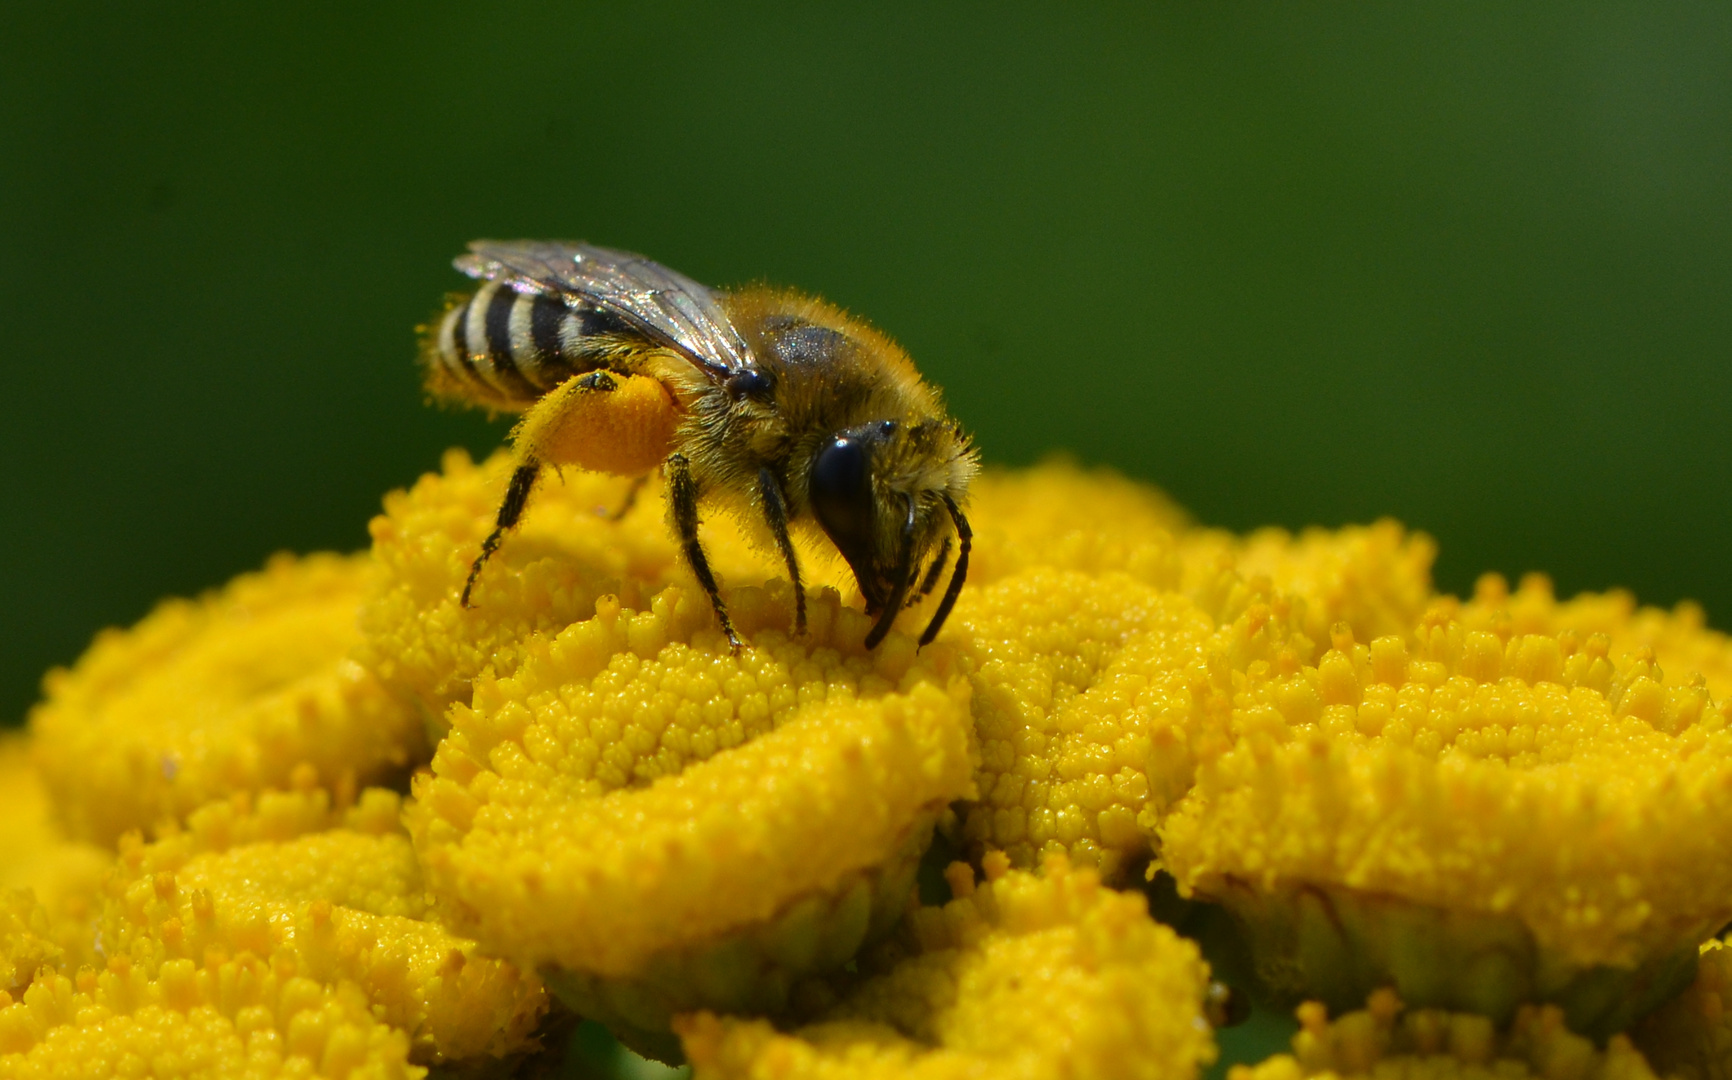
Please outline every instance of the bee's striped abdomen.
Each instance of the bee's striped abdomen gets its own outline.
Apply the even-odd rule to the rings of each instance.
[[[433,341],[433,361],[440,369],[436,381],[479,401],[526,408],[567,378],[598,367],[596,335],[617,331],[618,323],[602,312],[569,306],[561,297],[536,293],[520,293],[499,282],[490,282],[444,315]]]

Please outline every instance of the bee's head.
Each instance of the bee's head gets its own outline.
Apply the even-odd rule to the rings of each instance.
[[[808,498],[815,518],[853,570],[869,612],[880,616],[865,644],[875,648],[902,607],[925,596],[936,584],[950,554],[950,531],[953,526],[958,540],[957,561],[947,591],[920,642],[930,643],[948,614],[965,578],[970,531],[959,505],[978,466],[974,449],[956,425],[947,421],[924,421],[912,424],[885,419],[839,432],[823,443],[810,464]]]

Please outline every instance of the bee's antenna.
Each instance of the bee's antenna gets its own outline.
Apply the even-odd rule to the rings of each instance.
[[[902,608],[908,592],[913,574],[913,542],[915,523],[915,502],[910,496],[904,496],[907,509],[902,532],[902,543],[894,586],[878,620],[863,643],[868,650],[874,649],[883,640],[895,618]]]
[[[959,543],[957,559],[950,581],[935,613],[919,640],[920,647],[930,644],[936,637],[953,608],[965,581],[971,548],[972,532],[967,520],[949,494],[942,494],[942,499],[956,527]]]

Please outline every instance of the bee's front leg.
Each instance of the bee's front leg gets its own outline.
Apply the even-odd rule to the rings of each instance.
[[[676,453],[667,457],[668,496],[673,524],[683,553],[690,568],[711,601],[722,629],[736,654],[743,646],[728,616],[716,581],[703,550],[698,535],[698,490],[687,459],[683,454]]]
[[[784,559],[794,592],[796,608],[795,634],[805,634],[807,621],[805,598],[795,550],[789,534],[786,505],[779,482],[767,467],[760,469],[758,477],[760,501],[768,524]]]

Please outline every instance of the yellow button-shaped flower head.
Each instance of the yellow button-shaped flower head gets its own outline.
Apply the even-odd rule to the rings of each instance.
[[[73,668],[49,673],[46,700],[31,713],[37,760],[60,817],[74,838],[109,844],[127,830],[156,828],[230,792],[285,787],[296,769],[311,769],[318,784],[341,791],[400,773],[422,749],[420,725],[372,675],[348,656],[360,641],[355,616],[374,572],[369,558],[314,555],[300,560],[284,556],[197,601],[168,600],[130,631],[105,631]]]
[[[674,587],[658,593],[649,612],[631,612],[604,596],[594,617],[528,643],[514,675],[478,678],[472,707],[457,706],[430,775],[419,777],[407,819],[434,891],[459,929],[498,954],[540,971],[571,1005],[653,1051],[673,1012],[703,1006],[770,1013],[783,1008],[792,979],[842,964],[901,914],[934,820],[951,801],[974,792],[967,682],[942,644],[916,654],[911,640],[897,633],[871,653],[863,648],[868,617],[821,592],[811,605],[809,635],[790,640],[788,595],[741,588],[729,594],[734,622],[753,643],[735,656],[714,628],[713,612],[701,594]]]
[[[374,1017],[364,996],[353,985],[327,986],[297,973],[290,957],[266,961],[249,954],[229,958],[214,954],[198,962],[188,959],[169,961],[149,974],[126,957],[115,957],[100,971],[85,968],[73,976],[55,974],[35,981],[19,1000],[0,1007],[0,1077],[76,1077],[149,1076],[172,1080],[218,1080],[226,1077],[355,1080],[418,1080],[426,1071],[407,1063],[408,1038]]]
[[[127,955],[148,974],[182,960],[243,953],[291,961],[298,975],[324,984],[358,986],[377,1017],[408,1034],[413,1060],[430,1063],[504,1057],[532,1049],[532,1034],[548,1002],[538,980],[503,961],[482,955],[473,942],[453,934],[433,918],[419,865],[399,823],[399,798],[374,788],[347,811],[332,810],[323,791],[268,793],[254,803],[243,798],[210,805],[191,815],[187,829],[149,845],[125,841],[98,931],[109,955]]]
[[[964,811],[965,836],[977,847],[1003,849],[1017,867],[1034,867],[1047,855],[1064,854],[1076,865],[1093,866],[1111,881],[1150,856],[1149,838],[1138,826],[1139,815],[1152,805],[1161,812],[1190,787],[1194,763],[1190,747],[1191,687],[1215,624],[1197,605],[1179,593],[1158,591],[1120,572],[1093,576],[1071,571],[1031,569],[974,589],[958,607],[951,633],[971,661],[974,715],[981,744],[980,801]]]
[[[1184,889],[1229,904],[1248,930],[1264,978],[1284,996],[1316,996],[1338,1008],[1389,982],[1411,1001],[1508,1017],[1520,1001],[1556,1001],[1579,1031],[1615,1032],[1688,982],[1697,943],[1732,919],[1732,733],[1704,687],[1664,687],[1649,661],[1612,664],[1604,637],[1500,636],[1439,619],[1414,630],[1415,648],[1394,636],[1359,645],[1343,625],[1315,668],[1254,663],[1234,675],[1230,735],[1205,753],[1194,789],[1159,826],[1161,861]]]
[[[1093,871],[1071,870],[1061,856],[1048,861],[1042,876],[1006,870],[1002,855],[988,860],[989,881],[975,888],[972,871],[958,863],[948,875],[959,895],[948,904],[914,911],[892,960],[851,988],[813,1023],[787,1035],[761,1020],[722,1018],[706,1012],[680,1018],[679,1028],[696,1080],[775,1080],[804,1076],[826,1080],[926,1080],[990,1076],[1016,1080],[1138,1078],[1186,1080],[1215,1058],[1215,1047],[1202,1011],[1208,971],[1193,945],[1149,918],[1140,895],[1103,889]]]

